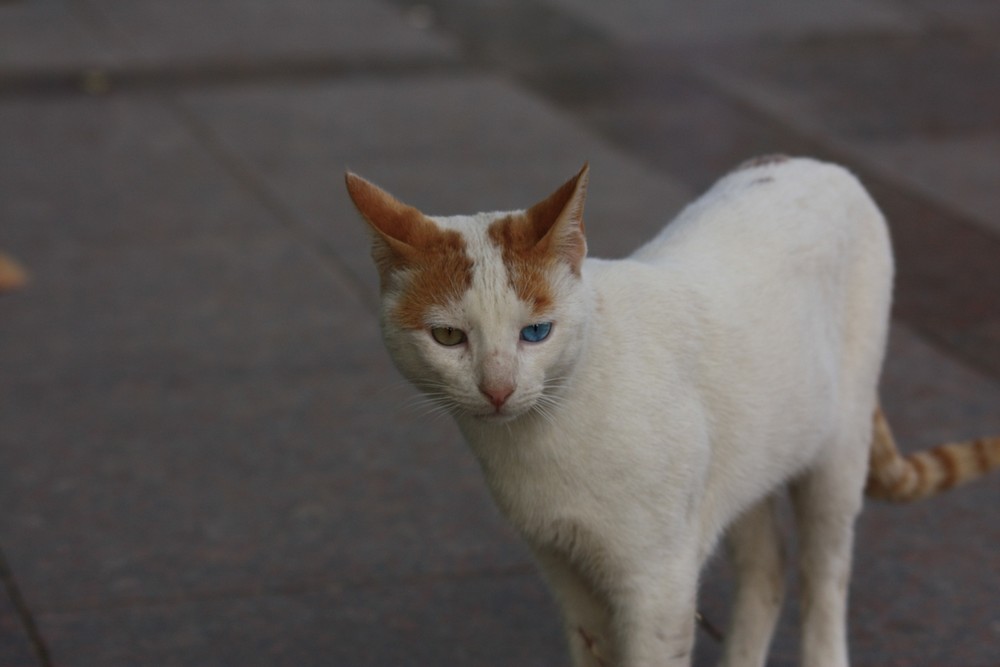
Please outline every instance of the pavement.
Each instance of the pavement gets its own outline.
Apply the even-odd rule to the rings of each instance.
[[[527,552],[498,515],[452,423],[423,415],[382,349],[376,318],[376,283],[364,232],[345,196],[341,174],[350,167],[432,214],[518,208],[538,199],[591,161],[588,230],[592,255],[623,256],[725,171],[757,153],[811,154],[848,165],[868,185],[890,220],[898,257],[897,297],[882,399],[906,449],[1000,430],[1000,4],[983,0],[703,1],[699,2],[564,0],[216,0],[4,0],[0,2],[0,248],[30,273],[29,285],[0,299],[0,666],[458,665],[526,667],[568,665],[555,610]],[[1000,476],[905,508],[871,504],[860,519],[850,621],[855,666],[1000,666]],[[705,573],[701,609],[724,631],[732,576],[720,557]],[[796,665],[797,607],[792,590],[769,665]],[[720,649],[702,632],[694,664],[712,665]]]

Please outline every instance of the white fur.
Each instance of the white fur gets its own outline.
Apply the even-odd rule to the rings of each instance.
[[[688,666],[693,642],[696,588],[700,568],[726,529],[740,581],[723,664],[763,666],[782,595],[782,553],[771,510],[771,498],[790,483],[801,534],[803,605],[803,664],[815,667],[847,666],[845,615],[854,519],[861,506],[876,393],[886,336],[893,267],[887,231],[881,214],[855,178],[839,167],[799,159],[738,170],[724,178],[632,257],[617,261],[586,260],[579,279],[567,267],[555,277],[554,327],[548,340],[533,345],[518,340],[517,332],[532,321],[528,307],[515,297],[498,252],[484,231],[497,214],[434,219],[440,226],[460,230],[475,261],[473,285],[460,302],[434,312],[430,324],[465,329],[469,344],[450,349],[437,344],[426,331],[405,331],[392,325],[392,297],[387,295],[384,328],[387,344],[404,374],[452,410],[480,464],[499,507],[532,547],[562,608],[575,666]],[[484,382],[507,382],[517,387],[499,415],[477,388]]]

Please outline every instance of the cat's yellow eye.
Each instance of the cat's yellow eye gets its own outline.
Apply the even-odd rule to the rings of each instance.
[[[451,327],[433,327],[430,332],[436,342],[444,346],[456,346],[466,341],[466,335],[462,330]]]

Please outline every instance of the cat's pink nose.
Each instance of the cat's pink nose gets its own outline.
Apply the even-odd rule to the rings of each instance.
[[[514,391],[515,386],[503,385],[495,387],[491,386],[481,385],[480,390],[498,410],[503,405]]]

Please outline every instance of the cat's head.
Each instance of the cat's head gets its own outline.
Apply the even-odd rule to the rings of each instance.
[[[394,361],[407,378],[452,414],[500,423],[530,413],[544,414],[557,405],[562,386],[578,360],[586,333],[590,304],[581,270],[586,253],[583,216],[588,166],[547,198],[524,211],[434,218],[402,203],[383,190],[354,174],[347,173],[347,189],[354,203],[373,231],[372,254],[381,279],[383,337]]]

